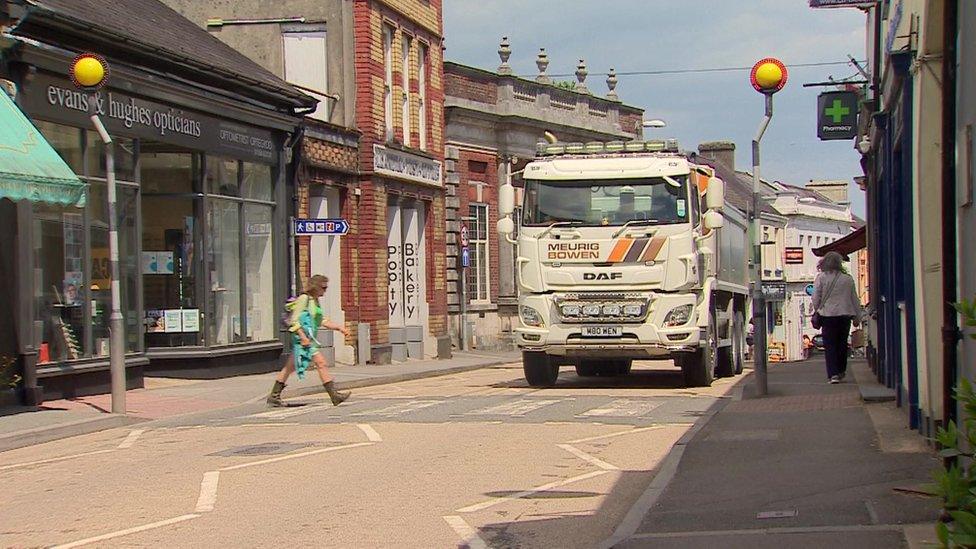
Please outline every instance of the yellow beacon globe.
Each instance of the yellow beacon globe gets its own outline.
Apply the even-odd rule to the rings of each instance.
[[[756,70],[755,79],[758,86],[764,89],[771,89],[777,87],[782,80],[783,76],[783,71],[776,63],[768,62],[763,64]]]
[[[81,85],[87,87],[94,87],[101,83],[105,76],[105,67],[99,60],[94,57],[83,57],[77,60],[73,68],[73,73],[76,81]]]

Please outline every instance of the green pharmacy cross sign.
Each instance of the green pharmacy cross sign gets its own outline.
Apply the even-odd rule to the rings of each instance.
[[[818,136],[821,140],[840,140],[853,139],[857,134],[858,103],[859,97],[857,92],[846,91],[826,92],[818,95],[818,126],[817,130]]]

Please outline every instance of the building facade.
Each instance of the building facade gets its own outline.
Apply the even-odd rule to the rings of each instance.
[[[125,320],[126,363],[130,387],[141,387],[143,371],[208,376],[274,369],[283,347],[274,311],[287,292],[287,178],[290,152],[301,118],[294,113],[315,106],[315,100],[266,71],[155,0],[125,0],[124,10],[104,2],[86,6],[55,0],[29,10],[9,5],[16,29],[3,48],[3,77],[17,85],[16,102],[77,175],[90,186],[84,207],[56,207],[40,204],[2,202],[0,217],[17,233],[19,350],[28,402],[105,391],[108,387],[110,286],[105,146],[92,126],[89,113],[98,113],[113,138],[117,186],[122,309]],[[106,86],[93,96],[79,91],[66,76],[73,56],[88,50],[104,54],[112,69]],[[124,13],[146,13],[147,18],[134,20]]]
[[[522,170],[535,156],[536,147],[548,131],[564,142],[629,141],[642,135],[643,109],[623,104],[616,95],[616,77],[608,77],[607,97],[598,97],[586,86],[587,68],[581,59],[574,90],[557,87],[545,73],[550,59],[543,48],[537,58],[538,76],[532,80],[515,76],[507,61],[512,52],[507,40],[503,38],[499,51],[502,63],[494,72],[450,62],[444,62],[446,135],[445,177],[447,198],[447,291],[450,319],[450,333],[454,345],[464,348],[513,348],[512,323],[517,321],[517,293],[514,246],[499,237],[495,229],[498,218],[497,197],[499,188],[510,176],[518,189]],[[468,261],[463,257],[466,246]]]

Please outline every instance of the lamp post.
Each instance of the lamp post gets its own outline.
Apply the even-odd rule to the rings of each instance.
[[[765,114],[760,124],[757,134],[752,143],[753,187],[752,214],[753,246],[753,275],[752,279],[754,340],[753,354],[757,396],[764,396],[768,394],[767,360],[766,306],[762,286],[762,257],[761,253],[762,239],[761,212],[760,143],[773,115],[773,95],[784,87],[788,78],[788,71],[782,62],[773,58],[766,58],[756,63],[751,71],[750,80],[753,87],[765,96]]]
[[[71,67],[71,77],[75,85],[85,91],[91,93],[90,108],[90,118],[105,146],[106,178],[109,225],[109,248],[111,279],[111,311],[109,319],[110,344],[111,412],[121,414],[126,413],[126,376],[124,360],[124,325],[121,310],[117,207],[113,141],[99,117],[97,92],[106,82],[109,72],[108,64],[101,56],[90,54],[83,54],[76,57]]]

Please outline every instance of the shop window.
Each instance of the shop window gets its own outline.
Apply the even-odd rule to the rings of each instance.
[[[236,160],[211,156],[207,156],[205,163],[206,167],[205,182],[208,193],[212,194],[236,197],[240,195],[239,168],[239,162]]]
[[[320,25],[306,26],[290,26],[288,31],[283,33],[285,78],[289,82],[298,86],[304,91],[319,100],[316,110],[307,116],[320,120],[329,121],[331,100],[328,96],[328,87],[327,36],[324,28]]]
[[[115,177],[117,181],[135,181],[135,149],[133,140],[119,137],[113,137]],[[105,143],[95,131],[86,131],[85,160],[85,174],[90,177],[103,179],[107,177],[106,172]]]
[[[91,319],[91,347],[93,356],[104,357],[109,356],[109,319],[111,312],[111,271],[109,249],[109,221],[107,207],[107,188],[104,182],[93,182],[89,189],[89,201],[91,257],[91,267],[89,282]],[[125,323],[126,352],[135,352],[139,350],[143,331],[138,310],[138,286],[139,266],[137,219],[138,188],[119,184],[117,188],[117,210],[119,245],[119,261],[121,308]]]
[[[208,251],[208,266],[210,281],[209,295],[210,303],[210,335],[212,343],[217,345],[235,343],[244,340],[241,315],[240,240],[240,204],[230,201],[215,199],[210,201],[207,221],[208,225],[207,245]]]
[[[264,201],[272,201],[273,192],[272,175],[272,169],[267,165],[245,162],[242,165],[242,179],[241,188],[243,198]]]
[[[418,97],[419,101],[418,110],[418,121],[419,147],[422,151],[427,149],[427,85],[428,57],[429,48],[427,44],[421,43],[418,49],[418,58],[419,62],[418,73]]]
[[[34,282],[34,299],[40,338],[39,362],[57,362],[82,358],[89,355],[90,349],[85,344],[86,307],[83,301],[84,297],[83,286],[85,277],[83,264],[84,240],[83,210],[79,208],[54,206],[35,202],[33,208]]]
[[[84,174],[83,157],[82,133],[79,129],[42,121],[34,121],[35,125],[42,135],[58,153],[68,166],[77,174]]]
[[[466,288],[468,298],[472,302],[489,302],[488,282],[489,278],[488,235],[488,206],[484,204],[470,204],[469,209],[469,222],[468,220],[470,266],[467,273]]]
[[[394,134],[393,109],[393,86],[394,82],[393,77],[393,42],[394,30],[391,26],[384,24],[383,29],[384,90],[384,105],[385,137],[386,141],[392,141]]]
[[[408,35],[403,35],[401,46],[401,86],[402,90],[401,101],[401,114],[403,138],[403,144],[410,147],[411,141],[411,115],[409,75],[410,75],[410,52],[412,44],[412,40]]]
[[[272,206],[258,204],[244,204],[245,232],[245,263],[247,339],[253,341],[273,340],[276,336],[273,275]]]
[[[152,145],[148,146],[143,145],[140,150],[140,160],[141,186],[143,193],[150,194],[186,194],[198,192],[195,183],[199,167],[199,156],[183,152],[153,151],[156,147]]]

